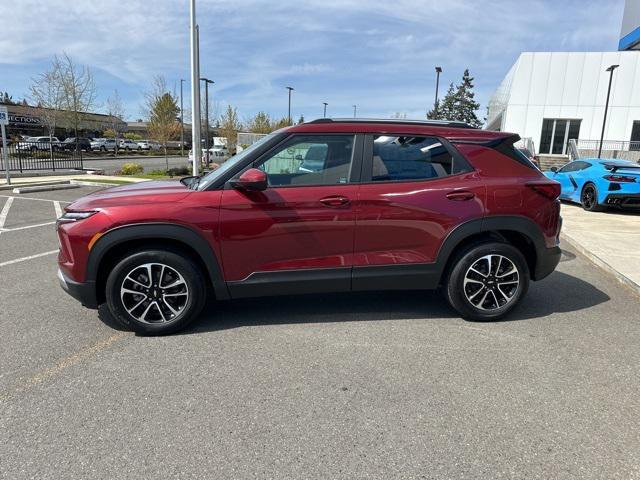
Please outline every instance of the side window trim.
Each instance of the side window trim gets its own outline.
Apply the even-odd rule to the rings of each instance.
[[[462,154],[446,139],[437,135],[409,133],[394,133],[394,136],[430,137],[439,140],[452,157],[453,162],[452,169],[452,174],[445,177],[438,177],[418,179],[410,179],[373,181],[372,177],[373,171],[373,150],[374,136],[381,135],[384,133],[365,134],[363,151],[362,168],[361,183],[379,184],[386,183],[413,183],[437,180],[471,172],[475,170]]]

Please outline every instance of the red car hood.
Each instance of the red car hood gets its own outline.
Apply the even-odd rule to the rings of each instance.
[[[67,210],[76,211],[98,209],[113,206],[119,206],[133,204],[151,203],[155,204],[169,202],[176,202],[187,196],[191,192],[188,188],[177,180],[170,181],[147,181],[119,186],[99,191],[80,198],[66,208]]]

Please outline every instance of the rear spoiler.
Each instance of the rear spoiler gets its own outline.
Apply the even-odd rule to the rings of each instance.
[[[640,170],[640,165],[630,165],[610,164],[606,164],[606,163],[602,165],[607,169],[614,173],[619,170]]]

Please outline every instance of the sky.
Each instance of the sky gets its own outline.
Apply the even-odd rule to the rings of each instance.
[[[209,90],[217,114],[229,104],[237,108],[242,121],[262,110],[277,118],[287,116],[287,86],[293,86],[292,117],[303,115],[308,120],[322,116],[323,102],[328,102],[327,116],[351,117],[356,103],[359,117],[388,118],[398,112],[410,118],[422,118],[434,102],[435,66],[442,66],[441,97],[450,82],[459,82],[466,67],[475,78],[476,99],[482,104],[478,117],[484,118],[488,99],[522,51],[616,51],[625,0],[270,0],[197,0],[197,15],[200,28],[201,74],[217,82]],[[162,75],[179,96],[180,78],[190,79],[189,34],[189,0],[0,0],[0,91],[8,91],[15,100],[28,97],[30,79],[47,69],[54,55],[66,52],[76,63],[88,66],[94,74],[98,92],[95,111],[106,111],[106,99],[117,90],[124,103],[127,121],[144,117],[144,95],[156,75]],[[185,107],[190,101],[188,80],[184,87]]]

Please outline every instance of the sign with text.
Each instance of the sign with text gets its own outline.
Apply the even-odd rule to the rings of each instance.
[[[8,115],[8,111],[6,106],[0,106],[0,125],[8,125],[9,121]]]

